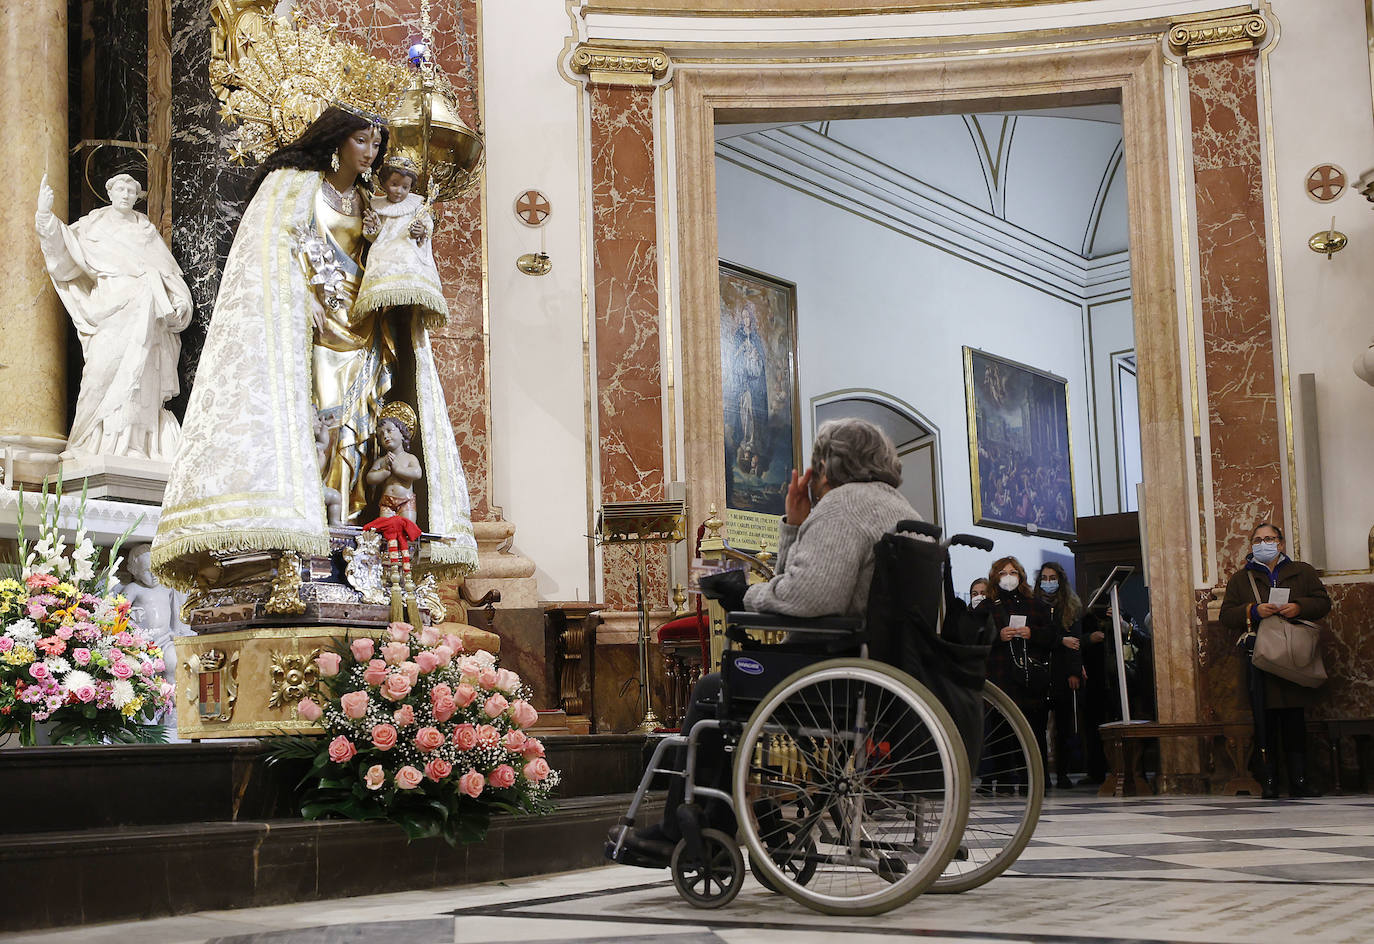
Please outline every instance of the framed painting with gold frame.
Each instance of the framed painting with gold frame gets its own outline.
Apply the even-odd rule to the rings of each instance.
[[[1072,538],[1077,533],[1067,381],[1055,375],[965,346],[963,350],[968,418],[973,514],[974,524],[1053,538]]]
[[[777,516],[785,513],[785,495],[791,469],[800,467],[800,420],[796,364],[797,334],[795,284],[721,260],[719,264],[722,385],[725,426],[725,474],[727,510]]]

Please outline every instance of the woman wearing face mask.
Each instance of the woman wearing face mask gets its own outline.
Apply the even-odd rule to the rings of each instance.
[[[1055,641],[1052,649],[1050,710],[1054,713],[1056,737],[1056,788],[1067,789],[1075,786],[1069,776],[1069,765],[1072,748],[1070,741],[1077,728],[1077,694],[1084,680],[1084,668],[1081,653],[1081,603],[1069,584],[1065,570],[1056,562],[1048,562],[1041,567],[1037,579],[1037,597],[1050,611],[1050,625],[1054,631]]]
[[[1021,710],[1035,732],[1042,760],[1047,761],[1046,727],[1048,722],[1048,704],[1051,651],[1058,637],[1050,622],[1050,611],[1036,596],[1026,577],[1025,568],[1013,557],[1004,557],[993,564],[988,577],[988,598],[982,606],[990,609],[994,631],[988,663],[988,679],[1008,694]]]
[[[986,600],[988,587],[988,582],[985,578],[979,577],[971,582],[969,589],[969,596],[968,607],[971,612],[982,604]]]
[[[1220,623],[1240,635],[1248,653],[1253,650],[1253,635],[1262,619],[1275,614],[1288,619],[1319,620],[1329,613],[1332,603],[1314,568],[1286,556],[1282,530],[1267,522],[1259,524],[1251,534],[1252,547],[1243,568],[1228,580],[1220,612]],[[1277,798],[1277,746],[1281,739],[1287,762],[1289,796],[1309,797],[1318,795],[1307,780],[1305,708],[1315,692],[1255,668],[1251,662],[1247,668],[1256,742],[1261,755],[1263,798]],[[1288,601],[1281,604],[1268,602],[1273,589],[1288,590]]]

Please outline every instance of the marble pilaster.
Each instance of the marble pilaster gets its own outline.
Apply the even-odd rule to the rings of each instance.
[[[1228,573],[1244,559],[1251,529],[1262,520],[1283,521],[1282,463],[1267,251],[1258,113],[1257,58],[1253,51],[1188,61],[1199,258],[1204,366],[1207,382],[1215,531],[1217,536],[1219,573]]]
[[[0,354],[7,406],[0,421],[0,442],[8,446],[17,441],[42,449],[44,440],[58,449],[66,433],[65,352],[67,317],[48,277],[34,227],[34,209],[40,181],[46,171],[55,193],[54,214],[65,220],[68,207],[67,168],[68,116],[68,17],[66,0],[36,0],[22,4],[0,4],[0,117],[4,127],[23,138],[25,160],[16,161],[0,179],[0,208],[7,277],[0,282]]]
[[[595,363],[601,501],[657,500],[663,498],[664,474],[657,249],[656,194],[653,149],[653,88],[590,84],[591,124]],[[629,548],[608,547],[604,555],[605,598],[609,610],[628,610],[636,607],[635,562]],[[650,547],[647,556],[645,597],[651,606],[667,600],[667,554],[662,548]]]

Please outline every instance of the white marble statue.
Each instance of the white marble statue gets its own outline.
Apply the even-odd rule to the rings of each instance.
[[[177,637],[195,635],[179,616],[185,595],[159,583],[151,569],[151,545],[142,543],[132,546],[128,551],[125,566],[131,580],[118,586],[116,590],[131,602],[130,616],[134,623],[142,628],[149,639],[161,648],[165,668],[162,675],[175,685],[175,671],[177,659],[175,644]],[[164,716],[163,723],[175,731],[175,711]]]
[[[39,187],[36,224],[49,275],[80,335],[84,364],[74,420],[64,456],[127,456],[172,461],[180,426],[164,404],[178,393],[179,333],[190,323],[192,299],[177,262],[146,215],[133,209],[143,190],[135,178],[121,173],[105,183],[112,205],[94,210],[68,227],[52,215],[53,194],[45,175]]]

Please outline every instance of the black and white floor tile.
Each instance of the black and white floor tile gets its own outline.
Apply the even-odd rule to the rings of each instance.
[[[1206,942],[1359,942],[1374,938],[1374,796],[1269,802],[1240,798],[1161,798],[1117,801],[1060,794],[1047,802],[1035,838],[1012,870],[983,888],[957,896],[926,895],[898,911],[870,918],[832,918],[812,913],[750,881],[730,907],[702,912],[681,901],[664,873],[617,866],[506,883],[188,916],[25,935],[0,935],[0,944],[115,944],[135,940],[142,944],[448,944],[458,942],[673,944],[867,944],[911,936],[926,942],[1085,942]]]

